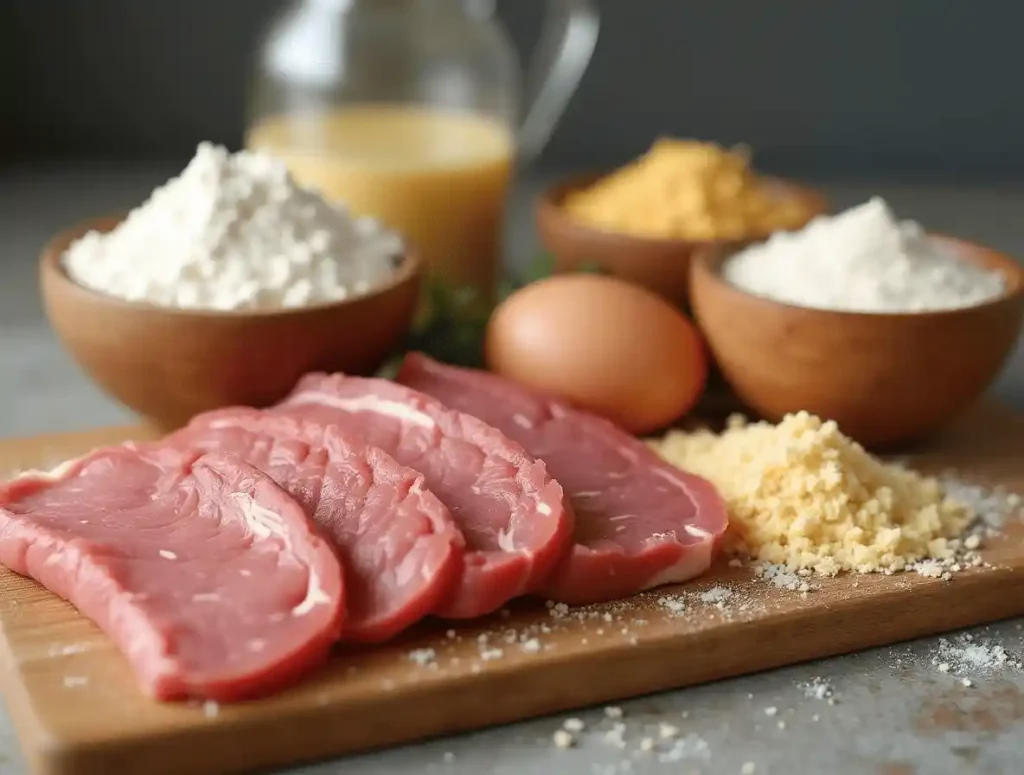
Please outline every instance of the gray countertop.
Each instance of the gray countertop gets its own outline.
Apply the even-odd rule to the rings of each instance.
[[[939,639],[934,638],[621,703],[627,726],[625,750],[609,745],[602,737],[610,723],[597,708],[576,714],[589,725],[573,750],[556,749],[551,738],[564,718],[546,718],[294,770],[305,775],[433,772],[467,775],[562,772],[571,775],[626,773],[833,773],[837,775],[943,775],[947,773],[1021,773],[1024,756],[1024,673],[1010,666],[997,669],[978,664],[942,673]],[[0,436],[71,430],[128,421],[132,415],[99,393],[61,350],[47,328],[35,289],[36,256],[47,237],[78,219],[131,207],[175,170],[159,166],[124,167],[80,165],[0,172],[0,406]],[[1024,186],[997,188],[876,184],[869,182],[824,186],[836,207],[849,206],[876,192],[885,196],[901,216],[918,219],[937,231],[957,234],[1024,257]],[[512,197],[508,255],[517,260],[536,250],[527,206],[538,181],[526,181]],[[1020,346],[992,393],[1024,411],[1024,346]],[[971,630],[974,640],[1000,645],[1017,660],[1024,651],[1022,621]],[[7,715],[0,709],[0,775],[26,772]],[[681,728],[679,739],[662,744],[663,754],[638,751],[641,738],[657,735],[659,721]],[[800,685],[821,678],[834,692],[831,702]]]

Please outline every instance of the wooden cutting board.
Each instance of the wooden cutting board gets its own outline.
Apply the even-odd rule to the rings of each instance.
[[[236,706],[158,705],[140,695],[125,664],[103,635],[69,606],[31,582],[0,568],[0,682],[33,771],[50,775],[128,773],[200,775],[281,766],[505,722],[766,669],[1024,614],[1024,524],[1015,521],[983,554],[992,567],[964,571],[949,582],[909,574],[814,581],[820,588],[807,594],[774,587],[743,569],[721,567],[700,582],[645,594],[628,603],[575,610],[566,616],[539,604],[521,604],[505,614],[448,631],[444,623],[426,624],[400,641],[367,651],[341,653],[305,683],[273,699]],[[915,458],[920,467],[935,472],[952,467],[971,480],[1024,493],[1024,419],[992,404],[980,406]],[[138,428],[116,428],[90,433],[0,442],[0,471],[51,465],[99,444],[146,434]],[[705,602],[699,596],[719,584],[732,593],[719,607],[712,593]]]

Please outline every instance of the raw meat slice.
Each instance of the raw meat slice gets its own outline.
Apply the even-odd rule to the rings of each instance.
[[[573,605],[616,599],[663,584],[684,581],[707,571],[729,522],[723,500],[709,482],[663,463],[644,443],[605,420],[529,390],[490,373],[442,365],[420,354],[407,355],[397,377],[401,383],[438,398],[448,406],[477,415],[523,445],[530,453],[544,460],[571,500],[577,520],[572,551],[542,587],[551,599]]]
[[[336,425],[387,451],[403,464],[423,473],[427,485],[450,510],[467,541],[462,577],[450,595],[435,611],[448,618],[468,618],[490,613],[514,597],[534,591],[546,577],[569,545],[572,527],[572,512],[565,504],[561,486],[549,476],[546,466],[496,429],[471,416],[451,410],[434,399],[387,380],[310,373],[301,380],[291,395],[270,411]]]
[[[427,615],[451,589],[461,572],[464,539],[446,507],[425,487],[422,475],[399,464],[386,453],[334,428],[251,408],[231,408],[198,415],[186,428],[161,442],[164,446],[235,453],[268,474],[302,504],[308,513],[338,547],[346,574],[347,616],[343,640],[367,642],[386,640]]]
[[[49,474],[31,471],[0,487],[0,563],[41,583],[99,625],[125,655],[144,691],[158,699],[205,698],[224,702],[257,696],[284,685],[322,662],[340,633],[344,609],[342,569],[328,541],[321,537],[298,503],[262,473],[233,456],[205,456],[198,459],[156,451],[147,453],[127,445],[95,451]]]

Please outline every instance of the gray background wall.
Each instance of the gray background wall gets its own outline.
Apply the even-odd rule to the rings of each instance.
[[[762,166],[804,174],[856,173],[991,179],[1024,178],[1024,103],[1019,86],[1024,5],[1004,0],[598,0],[605,21],[594,62],[542,162],[563,167],[616,163],[640,152],[659,131],[754,145]],[[204,137],[234,145],[240,142],[247,53],[262,22],[281,4],[275,0],[0,0],[0,134],[0,152],[9,162],[39,155],[182,156]],[[501,15],[523,50],[538,26],[540,0],[500,0]]]

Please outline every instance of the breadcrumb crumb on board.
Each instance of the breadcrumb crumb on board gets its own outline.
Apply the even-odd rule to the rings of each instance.
[[[742,415],[733,415],[722,433],[673,431],[648,443],[666,462],[706,478],[718,488],[730,511],[730,529],[725,539],[727,553],[759,562],[762,576],[778,587],[810,592],[810,583],[792,577],[793,572],[831,577],[843,572],[891,574],[910,569],[925,577],[948,580],[964,567],[981,564],[977,552],[986,538],[997,535],[1005,520],[1020,510],[1020,496],[997,488],[989,490],[960,480],[953,471],[940,477],[923,475],[899,461],[883,461],[843,434],[834,422],[827,422],[806,412],[797,412],[777,423],[749,422]]]

